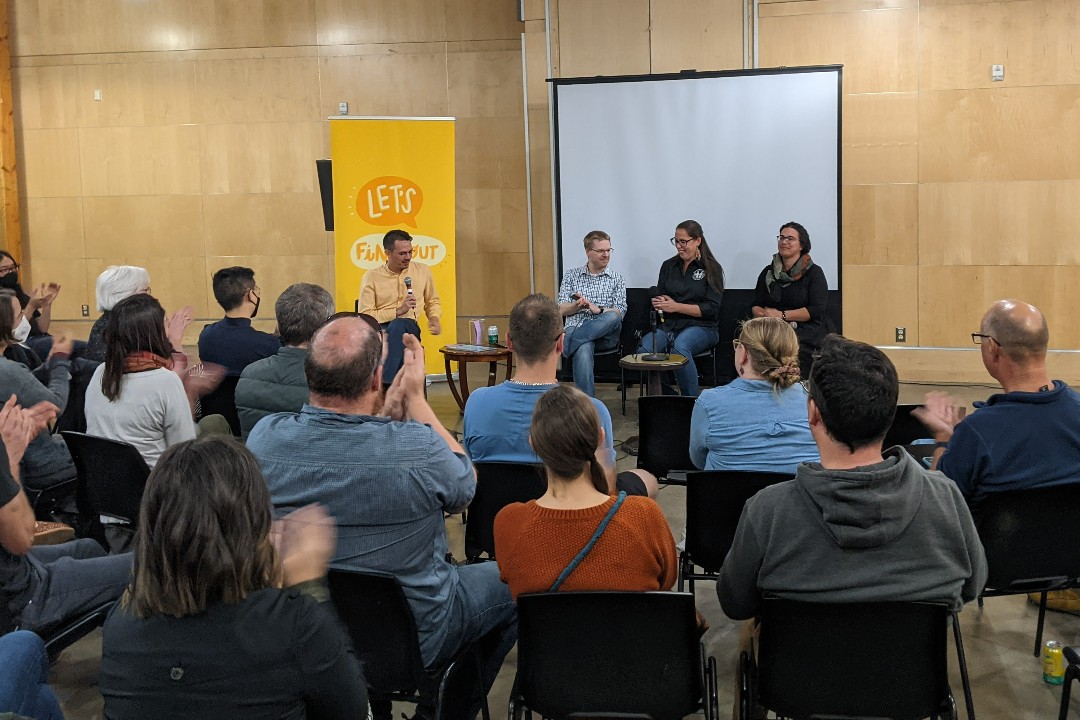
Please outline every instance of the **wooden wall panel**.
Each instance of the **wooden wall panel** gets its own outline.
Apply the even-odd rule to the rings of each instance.
[[[91,305],[91,318],[96,317],[95,286],[98,275],[108,266],[127,264],[146,268],[150,275],[152,293],[161,303],[168,313],[190,304],[194,311],[194,317],[203,321],[220,318],[223,313],[207,290],[209,276],[204,276],[205,262],[201,256],[196,262],[190,257],[162,255],[131,255],[87,259],[86,270],[87,303]],[[202,326],[202,322],[196,321],[193,334],[196,338]]]
[[[523,24],[518,18],[517,2],[498,2],[494,3],[489,0],[445,0],[445,32],[447,41],[464,40],[479,40],[510,39],[518,41],[524,29]]]
[[[87,296],[86,273],[86,261],[80,258],[67,258],[41,257],[33,260],[31,269],[36,282],[55,282],[61,285],[61,291],[54,302],[52,313],[54,318],[81,317],[81,305],[85,302],[83,298]]]
[[[22,143],[17,154],[22,166],[26,197],[78,196],[82,194],[80,166],[79,138],[77,129],[40,129],[22,131]]]
[[[906,327],[908,344],[918,345],[920,340],[919,295],[913,290],[918,287],[919,268],[912,265],[855,265],[845,264],[843,279],[843,294],[845,299],[844,332],[846,337],[877,345],[895,344],[895,327]]]
[[[271,46],[289,46],[312,45],[316,42],[315,0],[186,0],[191,9],[194,48],[241,48]]]
[[[312,256],[332,252],[332,248],[328,250],[322,223],[321,205],[318,193],[236,194],[204,196],[204,210],[206,221],[205,243],[207,256],[241,255]]]
[[[78,68],[74,66],[48,66],[44,67],[12,67],[13,94],[17,100],[14,111],[16,124],[19,129],[57,128],[72,127],[78,125],[78,113],[79,87]]]
[[[736,69],[744,67],[743,38],[743,0],[683,0],[678,3],[661,0],[651,2],[651,31],[650,36],[651,68],[654,73],[678,72],[685,69],[708,70]]]
[[[523,124],[520,118],[462,118],[456,122],[456,175],[458,187],[467,188],[512,188],[523,189],[525,185],[525,166],[523,152],[519,149],[523,144]]]
[[[414,46],[380,46],[369,50],[370,46],[359,48],[369,51],[362,54],[344,54],[320,58],[321,116],[338,115],[338,102],[348,102],[350,115],[447,116],[449,112],[446,52],[439,44],[419,44]],[[403,94],[402,87],[409,87],[409,92]]]
[[[456,5],[454,0],[348,0],[316,0],[317,40],[318,45],[334,45],[442,41],[446,39],[445,9],[447,4]]]
[[[82,199],[76,197],[41,197],[27,199],[25,203],[26,209],[25,223],[35,229],[35,242],[31,248],[32,255],[29,259],[33,262],[41,258],[64,259],[85,257],[84,224]]]
[[[459,252],[465,253],[488,252],[494,253],[528,251],[526,198],[524,192],[518,189],[507,190],[459,188],[457,196],[457,247]],[[528,287],[527,274],[521,281]]]
[[[483,287],[483,293],[458,293],[458,314],[491,318],[508,315],[513,305],[528,293],[529,257],[527,252],[484,253],[458,253],[458,276]],[[505,321],[496,322],[501,330],[505,330]],[[526,278],[526,285],[522,288],[519,278]]]
[[[842,226],[843,248],[843,261],[846,267],[850,265],[917,265],[920,260],[919,186],[915,184],[894,184],[890,185],[872,185],[844,186],[842,198],[843,218]]]
[[[880,93],[845,95],[842,102],[843,184],[910,183],[918,181],[918,121],[919,93],[905,93]]]
[[[761,67],[809,65],[841,63],[845,65],[843,82],[845,93],[886,92],[907,92],[917,90],[917,58],[918,9],[888,9],[859,12],[847,12],[792,16],[761,16],[759,26],[759,55]]]
[[[649,8],[650,0],[589,0],[589,2],[564,2],[559,4],[559,26],[558,30],[560,67],[559,76],[565,77],[605,75],[645,74],[650,72]]]
[[[129,2],[125,0],[17,0],[12,3],[13,55],[59,55],[92,53],[183,50],[194,48],[194,34],[192,24],[192,4],[184,0],[160,0],[156,2]]]
[[[313,120],[319,114],[319,65],[316,56],[213,60],[199,60],[195,67],[195,84],[200,98],[195,121],[202,124],[256,122],[271,119],[278,121],[296,121]]]
[[[81,65],[76,68],[77,78],[74,90],[78,122],[82,126],[165,125],[193,123],[193,107],[196,103],[195,66],[191,61],[169,62],[131,62],[94,65]],[[101,90],[102,101],[94,101],[94,90]]]
[[[309,192],[318,191],[314,160],[328,155],[329,148],[323,144],[323,122],[293,122],[279,123],[253,122],[245,124],[204,125],[201,129],[201,172],[203,192],[210,194]]]
[[[1080,181],[1063,181],[947,183],[923,183],[919,190],[920,257],[925,265],[1046,265],[1080,266],[1080,243],[1063,238],[1062,230],[1074,224],[1076,207],[1080,207]]]
[[[205,255],[203,210],[201,198],[197,195],[126,195],[126,196],[83,197],[83,213],[85,225],[85,257],[94,258],[121,256],[201,257]]]
[[[1080,84],[1042,87],[1019,87],[987,90],[928,91],[920,93],[920,163],[919,176],[921,182],[949,182],[979,180],[1055,180],[1080,178],[1080,135],[1075,131],[1080,125]]]
[[[92,195],[200,194],[199,127],[192,125],[178,126],[146,127],[87,128],[79,131],[80,164],[83,194]]]
[[[446,57],[450,115],[458,118],[493,117],[509,117],[517,119],[524,133],[521,57],[520,40],[514,40],[512,49],[487,51],[459,52],[448,53]]]

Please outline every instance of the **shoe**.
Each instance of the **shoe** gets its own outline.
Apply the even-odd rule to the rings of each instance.
[[[1048,593],[1047,602],[1047,609],[1074,615],[1080,615],[1080,593],[1076,590],[1067,589],[1069,590],[1052,591]],[[1041,600],[1041,593],[1028,593],[1028,601],[1033,604],[1038,605]]]
[[[72,527],[62,523],[54,522],[36,521],[34,534],[33,545],[51,545],[60,544],[72,540],[76,534]]]
[[[632,436],[623,441],[621,448],[629,455],[634,456],[638,455],[639,449],[639,436]]]

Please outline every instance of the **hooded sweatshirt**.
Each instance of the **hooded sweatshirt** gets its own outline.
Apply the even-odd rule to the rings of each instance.
[[[849,470],[829,470],[814,462],[799,465],[795,479],[763,489],[747,502],[716,587],[723,611],[734,620],[755,617],[764,594],[800,601],[830,603],[889,601],[920,601],[945,602],[955,609],[976,597],[985,583],[987,573],[984,552],[966,503],[955,484],[941,473],[925,470],[900,447],[885,451],[883,462]]]

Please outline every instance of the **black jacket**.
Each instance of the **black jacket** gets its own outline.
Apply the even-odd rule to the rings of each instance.
[[[670,296],[675,302],[696,305],[701,309],[701,318],[679,313],[665,313],[664,330],[677,331],[690,326],[717,327],[722,301],[722,293],[709,285],[704,263],[700,259],[691,262],[684,274],[680,257],[676,255],[664,262],[660,269],[657,287],[659,294]]]

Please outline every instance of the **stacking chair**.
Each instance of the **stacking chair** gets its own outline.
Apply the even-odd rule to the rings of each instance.
[[[888,448],[896,445],[907,446],[912,444],[917,440],[932,437],[931,433],[916,417],[911,414],[913,410],[919,408],[921,404],[899,404],[896,408],[893,421],[884,439],[883,447]]]
[[[1067,720],[1069,707],[1072,682],[1080,677],[1080,654],[1073,647],[1065,647],[1063,651],[1065,665],[1065,676],[1062,691],[1062,696],[1059,716],[1059,720]]]
[[[675,720],[702,710],[706,720],[717,718],[716,658],[707,658],[697,630],[693,597],[687,593],[661,592],[600,592],[527,593],[518,597],[518,667],[510,700],[510,720],[520,720],[524,712],[536,712],[549,719],[573,716],[650,718],[654,720]]]
[[[104,624],[116,601],[110,601],[101,604],[70,619],[56,628],[37,633],[43,640],[50,663],[56,660],[62,651]],[[9,613],[7,599],[3,598],[0,602],[0,635],[19,629],[16,623]]]
[[[474,463],[477,476],[477,484],[475,496],[469,506],[465,532],[465,554],[468,562],[477,562],[485,552],[490,560],[495,558],[493,526],[495,517],[502,508],[514,502],[525,502],[540,497],[547,489],[540,465],[510,463]]]
[[[753,651],[740,653],[740,701],[743,717],[752,717],[764,707],[782,718],[890,718],[897,720],[946,717],[954,720],[959,716],[947,676],[947,624],[951,618],[968,718],[975,718],[958,619],[946,604],[890,602],[838,604],[810,603],[768,598],[762,604],[760,638],[755,658]]]
[[[686,474],[686,539],[684,549],[680,555],[679,591],[683,590],[684,582],[688,583],[689,592],[693,594],[695,580],[716,580],[733,540],[746,501],[767,486],[792,479],[791,474],[739,471],[697,471]],[[696,572],[695,567],[701,567],[704,571]]]
[[[62,435],[69,449],[78,473],[76,500],[80,515],[90,529],[89,534],[105,544],[98,517],[104,515],[120,519],[133,531],[136,525],[143,492],[150,470],[136,448],[131,444],[72,431],[63,431]]]
[[[656,476],[660,482],[671,484],[684,484],[682,474],[695,469],[689,453],[689,439],[692,413],[696,399],[682,396],[646,396],[639,399],[639,453],[637,457],[637,468],[647,470]],[[673,470],[681,473],[672,478]]]
[[[1080,586],[1080,525],[1076,516],[1076,508],[1080,506],[1080,483],[1067,485],[986,494],[973,511],[977,529],[985,550],[988,568],[988,579],[982,597],[1039,592],[1041,596],[1033,655],[1040,656],[1048,591]]]
[[[347,631],[364,672],[376,716],[387,713],[393,700],[418,703],[420,688],[432,688],[436,701],[434,720],[472,720],[478,704],[484,720],[491,720],[484,688],[479,656],[473,646],[464,648],[438,673],[429,673],[424,667],[413,613],[398,581],[391,574],[372,571],[364,572],[330,568],[327,579],[332,602]]]

